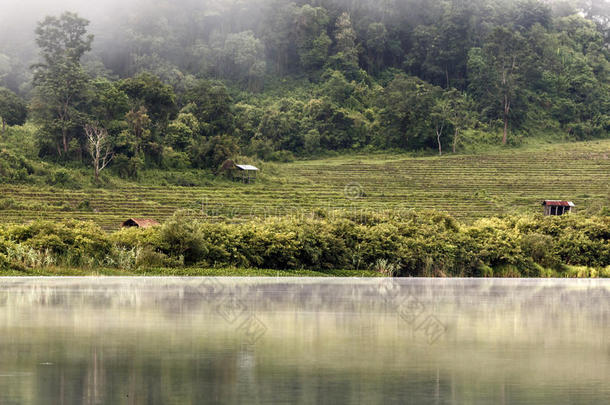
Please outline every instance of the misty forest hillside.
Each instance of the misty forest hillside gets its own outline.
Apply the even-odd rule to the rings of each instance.
[[[300,1],[272,0],[190,0],[110,1],[88,6],[76,1],[40,3],[30,0],[0,5],[0,113],[3,131],[18,133],[19,142],[9,143],[3,135],[0,168],[3,182],[27,181],[28,167],[40,159],[74,169],[93,167],[96,179],[105,172],[136,179],[144,169],[217,169],[226,159],[283,161],[336,152],[388,150],[446,154],[501,145],[514,146],[533,142],[594,140],[608,137],[610,126],[610,4],[607,0],[318,0]]]

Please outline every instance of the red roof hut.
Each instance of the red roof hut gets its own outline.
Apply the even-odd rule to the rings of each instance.
[[[144,229],[160,225],[160,223],[155,220],[151,219],[146,219],[130,218],[122,223],[121,227],[125,228],[128,227],[135,227]]]
[[[563,215],[571,212],[572,208],[576,206],[572,201],[550,200],[545,200],[542,204],[544,207],[544,215],[548,216],[552,215],[557,216]]]

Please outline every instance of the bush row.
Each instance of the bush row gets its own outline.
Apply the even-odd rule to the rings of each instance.
[[[527,216],[485,219],[469,225],[459,223],[449,215],[436,212],[384,213],[322,212],[302,218],[276,218],[240,223],[211,223],[195,219],[185,212],[178,213],[161,226],[149,229],[125,229],[108,234],[92,223],[70,222],[60,224],[42,221],[23,225],[7,225],[0,229],[0,266],[25,267],[66,266],[106,266],[126,269],[160,267],[199,266],[205,267],[230,266],[276,269],[376,269],[389,275],[408,276],[485,276],[489,275],[540,276],[551,270],[561,273],[567,265],[601,267],[610,266],[610,217],[586,217],[575,215],[560,217]]]

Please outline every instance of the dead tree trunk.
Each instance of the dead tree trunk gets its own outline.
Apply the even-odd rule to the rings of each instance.
[[[442,151],[441,136],[444,128],[444,124],[441,124],[439,128],[439,126],[436,127],[437,145],[438,143],[439,156],[442,156]]]
[[[510,101],[507,94],[504,97],[504,115],[503,113],[504,126],[502,144],[506,145],[507,141],[508,129],[508,122],[510,110]]]
[[[88,151],[92,159],[95,181],[98,182],[100,172],[106,168],[113,158],[113,153],[111,144],[109,138],[108,132],[104,129],[95,125],[86,124],[84,128],[87,137],[88,145]]]

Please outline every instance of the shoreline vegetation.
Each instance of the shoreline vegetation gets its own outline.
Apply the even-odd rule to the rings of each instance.
[[[329,270],[325,271],[303,270],[282,270],[238,268],[186,268],[175,269],[165,268],[156,268],[133,271],[128,271],[109,268],[98,268],[94,269],[80,268],[64,268],[55,267],[43,269],[8,270],[0,270],[0,282],[3,277],[270,277],[320,277],[324,278],[329,277],[381,278],[386,276],[372,270]],[[566,270],[560,273],[551,271],[545,275],[531,278],[610,278],[610,266],[600,269],[590,268],[583,266],[566,266]],[[472,278],[521,278],[515,275],[506,276],[500,275],[492,275],[484,277],[468,277]]]
[[[23,225],[0,225],[0,276],[85,276],[89,275],[162,276],[259,276],[450,277],[610,277],[610,216],[587,217],[577,214],[555,217],[532,215],[481,219],[472,224],[463,224],[447,214],[435,211],[407,212],[399,215],[394,212],[383,213],[319,210],[308,217],[274,217],[244,222],[206,222],[193,217],[186,211],[179,212],[161,225],[146,229],[130,228],[108,233],[91,222],[68,221],[64,222],[36,221]]]

